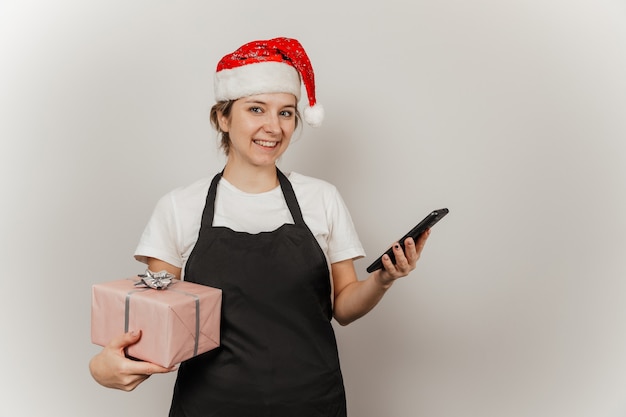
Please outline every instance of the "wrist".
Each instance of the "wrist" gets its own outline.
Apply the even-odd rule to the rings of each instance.
[[[373,278],[377,285],[386,291],[387,290],[392,286],[395,280],[389,276],[384,269],[379,269],[373,274]]]

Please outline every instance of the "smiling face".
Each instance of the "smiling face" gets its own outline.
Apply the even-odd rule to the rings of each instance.
[[[286,151],[296,127],[296,99],[294,95],[286,93],[272,93],[255,95],[239,99],[234,102],[229,117],[218,113],[218,121],[220,130],[228,133],[230,140],[228,156],[228,163],[233,166],[262,167],[274,166],[279,157]]]

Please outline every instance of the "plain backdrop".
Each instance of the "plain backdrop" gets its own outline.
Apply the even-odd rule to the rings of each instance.
[[[106,389],[91,380],[87,363],[100,348],[90,343],[91,284],[144,272],[131,254],[158,198],[174,188],[214,174],[225,163],[207,116],[214,101],[212,81],[216,61],[245,42],[279,36],[297,37],[308,51],[317,75],[318,100],[327,110],[322,128],[304,127],[279,165],[284,170],[319,177],[336,184],[348,205],[368,256],[356,263],[360,279],[366,278],[365,267],[384,249],[432,209],[448,207],[451,213],[435,227],[415,273],[395,284],[374,312],[347,327],[336,326],[351,417],[616,417],[626,415],[626,4],[623,0],[528,0],[294,1],[36,0],[0,0],[0,216],[1,328],[0,417],[91,416],[167,416],[175,374],[154,376],[130,394]]]

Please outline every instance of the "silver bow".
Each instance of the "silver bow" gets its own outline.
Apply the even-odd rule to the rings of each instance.
[[[148,269],[144,274],[137,275],[142,279],[134,284],[137,286],[143,285],[153,289],[160,290],[166,289],[172,282],[175,277],[174,275],[164,270],[157,272],[153,272]]]

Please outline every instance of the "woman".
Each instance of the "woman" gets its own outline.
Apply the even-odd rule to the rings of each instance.
[[[365,256],[349,214],[335,187],[323,181],[292,172],[287,177],[275,165],[287,148],[300,119],[297,108],[302,82],[306,89],[310,106],[304,111],[304,118],[310,125],[319,125],[323,117],[321,107],[316,103],[313,71],[306,53],[298,41],[286,37],[248,43],[219,61],[215,77],[216,104],[211,111],[211,121],[220,134],[227,161],[223,171],[216,176],[173,191],[160,200],[135,252],[136,259],[146,262],[150,271],[166,270],[179,278],[223,289],[223,303],[220,347],[182,363],[179,369],[169,416],[300,416],[346,416],[345,395],[331,318],[344,326],[371,311],[394,281],[414,269],[429,234],[425,233],[417,242],[407,238],[404,249],[394,244],[395,265],[387,256],[383,258],[384,268],[373,273],[364,281],[358,280],[352,260]],[[140,340],[140,331],[120,335],[91,360],[90,369],[94,378],[104,386],[131,391],[152,374],[173,371],[150,363],[124,358],[124,348]]]

